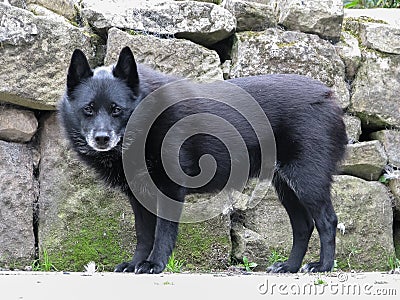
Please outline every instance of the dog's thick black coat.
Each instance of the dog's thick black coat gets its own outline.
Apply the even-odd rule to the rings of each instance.
[[[295,272],[299,271],[314,225],[318,230],[321,248],[319,261],[307,264],[303,267],[304,271],[319,272],[331,270],[334,262],[337,219],[330,198],[331,181],[338,163],[344,156],[347,140],[341,109],[335,102],[331,90],[318,81],[302,75],[267,75],[233,79],[228,81],[247,91],[260,105],[268,117],[276,140],[277,160],[273,182],[281,201],[289,215],[293,233],[293,246],[287,262],[276,263],[267,269],[271,272]],[[175,245],[178,229],[178,223],[162,219],[149,212],[136,200],[127,184],[122,165],[122,141],[128,120],[137,105],[152,91],[179,78],[163,74],[136,63],[130,48],[124,47],[115,66],[91,69],[84,54],[78,49],[73,53],[67,79],[67,89],[59,107],[62,124],[73,147],[83,161],[96,170],[102,179],[109,185],[121,188],[128,196],[134,212],[137,237],[137,245],[132,261],[122,263],[116,267],[116,272],[157,273],[162,272]],[[260,149],[250,128],[237,112],[223,106],[215,110],[214,104],[200,101],[184,105],[170,108],[158,118],[150,131],[146,147],[146,156],[152,165],[149,172],[165,193],[177,200],[184,201],[185,195],[195,191],[174,185],[169,181],[159,162],[159,146],[168,126],[190,113],[209,111],[236,122],[245,138],[250,153],[251,175],[258,174]],[[213,154],[218,164],[218,170],[212,184],[195,192],[218,190],[223,187],[230,167],[229,156],[219,141],[203,134],[187,140],[180,161],[185,162],[184,171],[191,175],[198,174],[198,158],[205,153]]]

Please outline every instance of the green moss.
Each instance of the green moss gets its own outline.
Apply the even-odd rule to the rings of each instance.
[[[347,30],[342,30],[345,32],[349,34],[358,40],[360,46],[361,42],[359,35],[354,31],[349,29],[345,29]],[[342,42],[346,42],[344,37],[345,36],[341,35],[341,40]]]
[[[339,270],[345,271],[349,271],[353,270],[360,271],[388,271],[388,257],[394,257],[394,254],[389,252],[380,245],[374,245],[367,250],[369,251],[365,251],[362,249],[356,249],[348,248],[346,253],[336,254],[337,266]]]
[[[346,41],[344,36],[343,35],[342,33],[340,37],[340,42],[341,42],[348,46],[348,43]],[[350,32],[349,34],[351,34]]]
[[[395,253],[397,258],[400,259],[400,243],[399,243],[395,241],[394,248],[395,246]]]
[[[360,46],[360,50],[372,53],[376,55],[377,57],[382,58],[387,58],[392,59],[393,57],[393,55],[385,52],[380,51],[376,49],[374,49],[368,48],[362,45]]]
[[[104,39],[100,36],[90,31],[81,31],[83,32],[81,33],[90,38],[90,41],[92,45],[105,44],[105,43]]]
[[[196,0],[194,1],[203,2],[216,4],[218,5],[222,3],[222,0]]]
[[[336,259],[336,268],[339,270],[343,271],[348,270],[348,265],[346,260],[344,259]]]
[[[61,156],[61,163],[69,162],[68,165],[63,165],[59,168],[73,170],[68,174],[60,172],[66,177],[59,180],[60,186],[54,187],[53,193],[58,196],[52,203],[56,204],[50,208],[57,211],[48,214],[48,218],[43,217],[39,236],[41,249],[46,249],[51,262],[59,271],[83,271],[85,265],[94,260],[100,270],[112,271],[117,264],[131,259],[135,244],[133,214],[128,201],[125,196],[112,190],[107,190],[88,172],[86,168],[82,168],[79,162],[71,160],[69,151],[65,151]],[[229,230],[226,217],[222,218],[217,217],[206,222],[193,224],[181,224],[175,255],[176,259],[186,262],[183,269],[197,270],[218,270],[225,269],[228,264],[230,249]],[[43,209],[41,213],[45,214],[47,210]]]
[[[287,42],[289,43],[278,42],[277,45],[279,48],[291,47],[297,44],[295,43],[297,42]]]
[[[41,16],[40,15],[35,8],[31,8],[33,9],[30,9],[30,11],[33,15],[37,16]]]
[[[218,234],[219,230],[215,231],[211,231],[212,226],[203,221],[202,223],[186,224],[180,224],[179,234],[177,244],[175,250],[175,256],[179,259],[185,261],[184,269],[189,270],[199,270],[203,271],[220,270],[225,270],[229,263],[230,243],[229,235],[224,235]]]
[[[381,52],[377,50],[372,50],[363,45],[361,38],[359,34],[360,30],[360,24],[363,23],[374,23],[387,24],[385,21],[372,19],[372,18],[365,17],[355,18],[349,17],[351,18],[345,18],[344,22],[343,23],[342,30],[348,33],[357,39],[361,50],[369,51],[373,51],[379,55],[380,56],[384,57],[388,57],[389,55],[385,53]]]
[[[395,254],[398,259],[400,259],[400,222],[396,221],[395,220],[393,228],[394,230],[394,242]]]
[[[348,33],[357,39],[360,45],[361,45],[361,39],[359,33],[360,28],[360,23],[357,19],[347,18],[343,21],[342,30]]]
[[[67,20],[70,24],[76,27],[79,27],[79,25],[76,21],[68,20]]]
[[[133,35],[142,35],[142,33],[138,31],[131,29],[130,29],[126,31],[128,34]]]
[[[278,248],[273,248],[270,250],[271,252],[268,258],[268,265],[271,265],[277,262],[282,262],[287,260],[288,259],[288,255],[286,249]]]
[[[0,257],[0,269],[20,270],[24,270],[26,266],[30,266],[33,260],[33,256],[31,259],[27,258],[19,258],[11,257],[4,255]]]
[[[351,21],[367,23],[374,23],[385,24],[389,24],[385,21],[384,20],[380,20],[365,16],[360,16],[362,17],[349,17],[345,18],[345,21]]]
[[[71,228],[59,245],[57,240],[49,240],[42,247],[48,251],[49,259],[58,270],[69,271],[83,271],[85,266],[88,262],[93,261],[103,270],[108,271],[112,271],[117,264],[130,259],[132,253],[125,251],[119,241],[121,238],[119,233],[121,229],[119,224],[115,218],[105,218],[93,216],[93,219],[86,219],[79,227]]]
[[[113,271],[114,267],[123,261],[130,260],[133,253],[134,236],[133,221],[129,214],[131,210],[127,200],[123,195],[107,189],[98,183],[94,177],[88,176],[84,168],[74,168],[75,172],[61,189],[65,191],[65,198],[59,203],[57,219],[49,222],[39,238],[40,248],[47,250],[49,259],[58,270],[67,271],[84,271],[84,266],[92,260],[99,266],[100,270]]]
[[[376,115],[371,114],[366,112],[356,112],[355,115],[361,120],[363,128],[364,127],[370,129],[377,130],[384,129],[391,124],[387,124],[383,119]]]
[[[116,265],[124,261],[130,260],[133,253],[134,237],[133,214],[126,213],[129,208],[124,201],[129,202],[124,198],[120,198],[112,192],[106,190],[102,187],[97,185],[93,179],[78,172],[71,179],[71,184],[75,187],[75,191],[69,191],[68,196],[60,205],[57,222],[53,225],[53,229],[48,229],[43,234],[40,243],[41,249],[46,249],[50,260],[57,270],[68,271],[83,271],[85,265],[93,260],[100,270],[112,271]],[[225,270],[229,264],[230,244],[229,232],[226,223],[221,222],[222,218],[215,218],[206,222],[193,224],[180,224],[180,230],[175,253],[176,259],[185,262],[182,270],[199,270],[203,271],[220,270]],[[226,230],[224,230],[221,226],[226,226]],[[219,230],[212,229],[219,227]]]
[[[260,32],[250,31],[242,31],[244,32],[240,32],[237,36],[240,40],[241,42],[246,41],[253,38],[256,39],[259,37],[260,37]]]

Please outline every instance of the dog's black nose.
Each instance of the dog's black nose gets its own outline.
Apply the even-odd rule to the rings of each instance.
[[[110,140],[110,135],[105,132],[98,132],[97,134],[96,132],[95,138],[94,136],[96,142],[98,146],[107,146]]]

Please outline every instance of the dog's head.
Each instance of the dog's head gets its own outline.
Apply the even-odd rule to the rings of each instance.
[[[121,143],[128,120],[136,105],[139,94],[139,80],[136,63],[130,49],[126,47],[121,50],[117,64],[110,67],[100,67],[92,70],[84,53],[77,48],[73,53],[67,74],[67,91],[61,103],[61,117],[66,130],[79,152],[87,154],[90,150],[101,151],[109,151]]]

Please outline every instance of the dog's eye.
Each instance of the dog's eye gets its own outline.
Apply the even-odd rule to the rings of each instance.
[[[91,105],[87,105],[83,107],[83,111],[85,115],[90,116],[94,115],[93,114],[93,107]]]
[[[119,106],[113,105],[112,108],[112,114],[113,116],[117,116],[121,114],[122,110]]]

